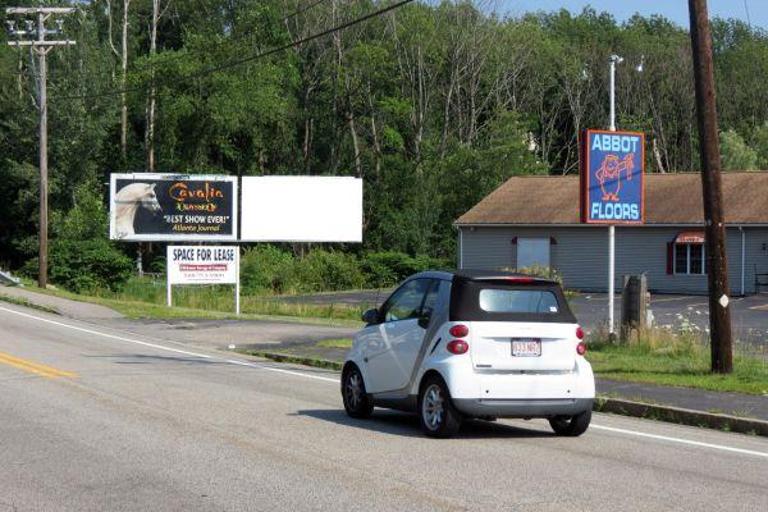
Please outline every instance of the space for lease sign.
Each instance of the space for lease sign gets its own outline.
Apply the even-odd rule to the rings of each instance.
[[[167,273],[169,284],[237,284],[239,272],[239,248],[235,246],[167,246]]]
[[[644,197],[645,137],[643,133],[635,132],[595,130],[586,130],[581,140],[581,212],[582,222],[589,223],[618,224],[640,224],[644,222]]]

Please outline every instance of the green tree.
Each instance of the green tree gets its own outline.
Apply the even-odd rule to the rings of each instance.
[[[750,147],[738,133],[734,129],[720,132],[720,144],[722,168],[725,170],[752,170],[757,169],[758,156],[756,151]]]

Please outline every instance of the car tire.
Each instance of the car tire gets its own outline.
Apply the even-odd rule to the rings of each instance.
[[[463,418],[453,405],[449,391],[443,379],[437,376],[430,376],[423,384],[419,393],[418,410],[421,426],[425,434],[431,437],[450,437],[458,433]]]
[[[576,437],[581,435],[588,429],[591,419],[592,410],[587,410],[579,414],[572,416],[558,416],[550,419],[549,422],[555,434],[559,436]]]
[[[361,419],[370,417],[374,408],[372,401],[366,391],[363,376],[356,365],[351,365],[343,372],[341,389],[344,407],[348,415],[353,418]]]

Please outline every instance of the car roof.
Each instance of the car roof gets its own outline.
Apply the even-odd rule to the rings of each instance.
[[[517,277],[522,278],[531,279],[538,283],[559,284],[555,280],[517,272],[486,270],[461,269],[454,272],[430,270],[424,271],[414,275],[409,278],[427,278],[447,280],[451,280],[455,277],[466,280],[488,280],[512,278]]]

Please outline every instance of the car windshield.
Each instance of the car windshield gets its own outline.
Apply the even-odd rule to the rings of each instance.
[[[479,295],[479,300],[480,308],[484,311],[492,313],[524,313],[547,314],[555,314],[559,311],[557,299],[551,291],[543,290],[499,289],[481,289]]]

